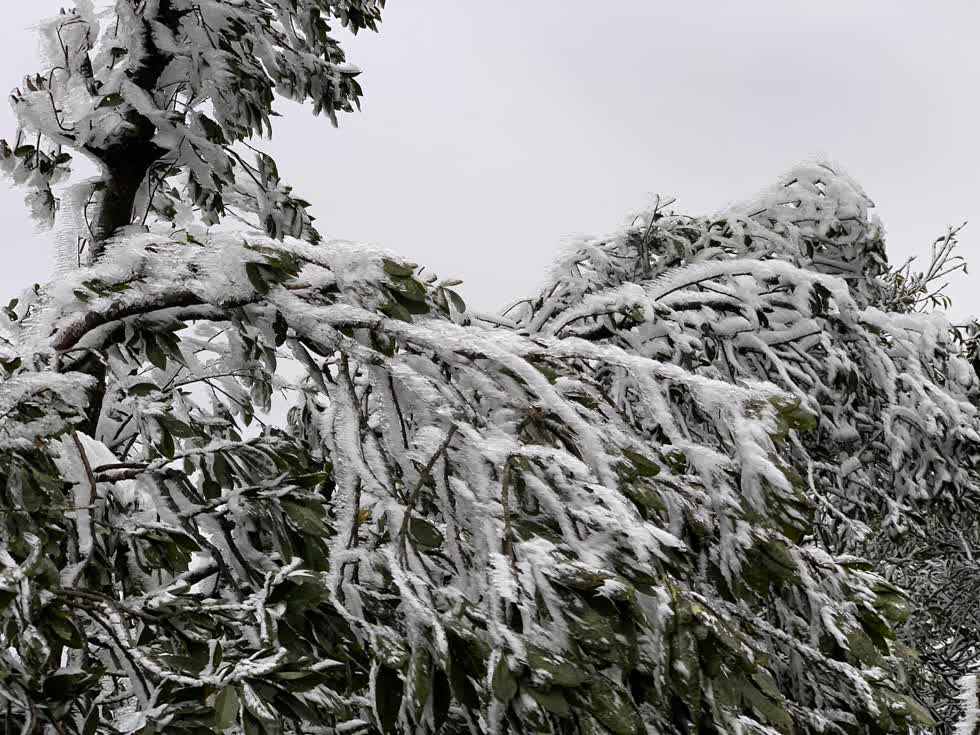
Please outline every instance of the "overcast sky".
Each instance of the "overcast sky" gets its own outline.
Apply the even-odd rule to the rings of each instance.
[[[380,35],[359,37],[348,44],[350,59],[363,69],[364,110],[343,118],[338,130],[297,106],[283,104],[271,151],[300,195],[311,200],[323,235],[376,243],[466,282],[461,290],[471,303],[488,310],[531,292],[566,236],[610,231],[659,192],[678,197],[677,210],[706,214],[755,193],[799,160],[820,153],[840,162],[870,193],[885,224],[892,261],[925,250],[947,224],[970,220],[961,246],[980,274],[980,127],[980,5],[977,1],[825,0],[816,3],[781,0],[608,0],[390,0]],[[33,232],[19,193],[4,185],[0,197],[8,255],[0,272],[0,295],[50,276],[48,237]],[[65,3],[54,0],[5,2],[0,55],[0,86],[11,87],[36,67],[31,23]],[[953,284],[958,313],[980,312],[980,281],[973,274]],[[3,108],[0,124],[12,136],[12,115]]]

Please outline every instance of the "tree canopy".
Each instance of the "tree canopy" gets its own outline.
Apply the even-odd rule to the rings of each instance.
[[[352,108],[361,92],[328,24],[375,29],[382,3],[350,0],[120,0],[106,7],[85,3],[45,25],[51,64],[13,96],[23,129],[4,159],[41,216],[74,202],[75,266],[7,305],[0,324],[0,691],[6,728],[28,733],[613,733],[917,733],[931,731],[935,714],[914,697],[915,653],[895,635],[917,609],[891,577],[910,573],[858,555],[924,539],[926,508],[943,507],[946,533],[973,500],[978,380],[969,360],[972,336],[917,308],[931,298],[932,275],[889,269],[868,199],[850,179],[826,164],[801,165],[760,200],[711,218],[689,218],[659,206],[608,238],[587,241],[558,263],[547,289],[502,317],[471,312],[456,287],[392,253],[318,237],[268,155],[246,162],[248,139],[268,132],[275,92],[332,115]],[[59,189],[74,154],[99,163],[100,178]],[[953,634],[941,614],[928,627]],[[949,263],[952,232],[938,256]]]
[[[41,38],[47,65],[40,73],[28,76],[10,98],[22,126],[13,145],[0,146],[5,169],[29,188],[29,203],[38,219],[52,221],[57,203],[51,187],[66,178],[74,154],[94,160],[103,174],[68,197],[78,232],[79,262],[97,259],[103,243],[122,227],[146,224],[150,216],[185,223],[190,210],[207,225],[229,215],[275,237],[292,236],[316,240],[305,201],[293,196],[270,157],[245,145],[253,137],[272,133],[273,102],[277,95],[301,102],[311,100],[315,114],[325,114],[336,123],[338,112],[349,111],[359,102],[358,69],[347,63],[330,23],[355,31],[377,28],[384,0],[118,0],[108,3],[85,0],[43,24]]]
[[[936,240],[926,272],[888,267],[880,225],[870,215],[871,201],[855,182],[828,163],[815,162],[796,167],[763,195],[714,217],[691,218],[659,210],[642,214],[630,228],[603,239],[589,239],[567,254],[541,296],[514,306],[518,325],[533,334],[576,337],[684,366],[700,375],[730,382],[765,380],[785,391],[815,416],[811,430],[789,436],[789,461],[816,513],[812,542],[834,553],[859,553],[874,561],[877,569],[916,597],[915,613],[901,625],[902,640],[918,648],[921,662],[913,669],[914,689],[928,700],[936,718],[950,727],[959,710],[955,682],[975,666],[980,627],[970,610],[977,599],[978,570],[972,556],[980,540],[976,518],[980,435],[975,325],[952,326],[943,313],[942,278],[965,265],[954,252],[958,227]]]

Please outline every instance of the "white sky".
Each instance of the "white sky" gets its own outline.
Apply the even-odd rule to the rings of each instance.
[[[390,0],[380,36],[361,36],[348,44],[351,60],[363,69],[364,111],[342,118],[339,131],[294,105],[283,104],[271,151],[299,194],[312,202],[323,235],[373,242],[464,281],[463,296],[486,310],[531,293],[566,236],[610,231],[658,192],[678,197],[676,209],[692,214],[710,212],[757,192],[794,163],[815,153],[843,163],[874,199],[887,230],[892,261],[925,251],[946,225],[972,219],[963,234],[962,252],[980,269],[975,243],[980,242],[980,120],[980,4],[975,0],[824,0],[806,3],[795,0],[608,0]],[[0,273],[0,295],[15,295],[23,285],[49,278],[49,235],[33,233],[19,192],[0,186],[0,206],[9,254]],[[34,40],[26,26],[63,4],[56,0],[6,1],[0,36],[0,87],[10,88],[35,69]],[[972,275],[954,282],[955,313],[980,313],[979,281]],[[12,115],[2,109],[0,127],[12,137]]]

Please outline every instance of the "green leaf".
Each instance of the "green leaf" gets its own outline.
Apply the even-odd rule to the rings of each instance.
[[[389,288],[396,297],[411,302],[425,303],[427,294],[426,288],[422,283],[411,277],[393,277],[389,283]]]
[[[309,705],[291,693],[280,689],[277,691],[274,703],[275,707],[285,718],[293,720],[297,722],[314,723],[318,720],[318,716]]]
[[[176,453],[176,449],[173,437],[168,430],[161,428],[161,439],[158,448],[163,456],[169,459],[173,459]]]
[[[433,678],[433,716],[436,733],[438,732],[447,719],[452,703],[452,687],[449,678],[445,672],[440,669],[436,669]]]
[[[261,722],[274,723],[277,718],[276,712],[270,705],[266,698],[261,695],[257,687],[248,681],[243,684],[243,691],[242,702],[248,712]],[[268,694],[268,690],[264,693]]]
[[[583,713],[579,713],[579,717],[578,726],[580,735],[609,735],[609,731],[598,722],[595,718],[588,714]]]
[[[775,436],[779,439],[784,438],[789,430],[807,432],[815,430],[817,426],[817,416],[801,406],[801,401],[797,399],[788,400],[783,398],[776,397],[769,400],[776,411],[779,428]]]
[[[768,670],[762,669],[758,669],[751,674],[751,678],[761,691],[771,698],[778,700],[782,698],[782,694],[780,692],[773,676]]]
[[[214,722],[216,731],[223,731],[229,728],[237,722],[239,710],[239,698],[237,690],[234,686],[225,686],[218,694],[215,699],[214,706],[215,717]]]
[[[17,592],[10,590],[0,590],[0,613],[12,602],[18,597]],[[0,681],[4,680],[3,679],[2,675],[0,675]]]
[[[319,537],[328,536],[329,530],[325,524],[321,513],[308,506],[292,500],[280,500],[281,505],[288,518],[300,531]]]
[[[388,317],[409,323],[413,321],[411,313],[403,306],[396,302],[392,301],[385,304],[380,307],[380,311]]]
[[[161,331],[156,334],[157,338],[161,343],[162,347],[169,356],[179,362],[183,360],[179,341],[173,333],[168,331]]]
[[[195,117],[203,130],[208,141],[216,144],[223,145],[227,143],[222,129],[220,125],[206,115],[198,113]]]
[[[537,363],[531,363],[535,368],[546,377],[549,383],[554,384],[561,375],[558,371],[546,365]]]
[[[286,684],[292,691],[301,692],[309,691],[328,682],[328,679],[323,673],[307,670],[301,671],[280,671],[272,674],[272,678],[288,683]]]
[[[90,679],[90,674],[86,672],[73,672],[71,673],[54,674],[45,678],[43,684],[43,691],[46,697],[54,700],[68,698],[73,696],[83,689]]]
[[[437,548],[442,545],[444,538],[442,533],[431,523],[419,517],[413,516],[410,521],[409,528],[413,539],[421,546],[428,548]]]
[[[46,411],[36,404],[24,402],[18,405],[17,408],[17,412],[24,418],[28,420],[33,420],[41,418],[46,415]]]
[[[579,686],[588,679],[588,674],[566,658],[537,647],[528,646],[528,665],[535,677],[540,678],[554,686],[573,688]]]
[[[42,489],[30,475],[27,475],[24,482],[21,487],[21,496],[24,510],[33,513],[37,512],[45,502],[45,494]]]
[[[121,94],[117,93],[112,93],[105,96],[100,102],[97,108],[112,108],[120,105],[125,101]]]
[[[223,660],[223,648],[220,641],[216,641],[209,657],[209,664],[212,669],[213,670],[220,666]]]
[[[505,703],[509,702],[516,694],[518,690],[518,683],[517,678],[511,670],[508,661],[508,655],[501,655],[494,670],[492,678],[492,690],[496,698]]]
[[[577,597],[571,600],[572,604],[568,621],[571,634],[590,654],[607,654],[615,638],[615,632],[612,626],[611,616],[595,608],[601,600],[593,599],[586,603]]]
[[[267,294],[269,290],[269,286],[263,274],[263,270],[261,264],[250,262],[245,265],[246,274],[250,282],[257,292],[263,295]]]
[[[893,716],[897,716],[907,721],[911,720],[929,730],[935,729],[936,723],[926,708],[910,697],[888,688],[882,688],[881,692],[888,705],[888,710]]]
[[[416,652],[413,662],[413,701],[416,717],[421,717],[432,692],[433,684],[433,664],[431,654],[424,648]]]
[[[530,695],[543,709],[552,714],[562,717],[569,717],[571,714],[571,709],[565,696],[560,689],[541,689],[534,687],[528,687],[526,690]]]
[[[467,673],[467,667],[474,668],[477,658],[469,648],[464,641],[454,636],[449,637],[450,647],[448,665],[448,682],[453,698],[466,707],[473,709],[479,707],[479,697]]]
[[[680,602],[677,608],[677,628],[670,640],[670,683],[673,690],[685,703],[693,714],[700,710],[702,687],[696,626],[689,617],[684,622],[682,607],[684,603]]]
[[[876,597],[873,603],[874,607],[883,618],[897,627],[907,621],[911,614],[908,599],[897,590],[890,590],[882,588],[880,591],[876,590]]]
[[[626,447],[623,451],[624,456],[632,464],[636,471],[636,473],[639,477],[650,478],[657,476],[661,469],[659,465],[653,462],[642,455]]]
[[[79,631],[71,619],[62,613],[56,613],[51,616],[50,621],[51,628],[65,646],[75,649],[80,649],[84,648],[83,640]]]
[[[538,522],[519,517],[512,520],[512,526],[515,533],[521,540],[529,540],[536,537],[542,538],[556,545],[560,545],[563,541],[561,534],[550,527]]]
[[[169,414],[157,415],[157,420],[173,434],[173,436],[180,438],[190,438],[198,435],[191,426]]]
[[[722,673],[711,681],[714,700],[717,707],[725,709],[737,711],[741,710],[742,703],[741,690],[741,679],[742,675],[741,672],[737,674],[729,675]]]
[[[603,586],[608,579],[615,576],[592,569],[578,562],[568,562],[554,565],[548,573],[561,585],[568,588],[583,591],[591,591]]]
[[[462,298],[454,291],[449,289],[444,289],[448,299],[452,304],[455,310],[461,314],[466,312],[466,305]]]
[[[799,575],[796,562],[790,553],[787,544],[774,538],[760,543],[754,549],[753,559],[758,562],[761,572],[766,576],[769,583],[777,582],[798,581]]]
[[[261,720],[250,713],[250,712],[246,710],[242,712],[242,729],[245,735],[267,735],[266,731],[262,724]]]
[[[395,277],[411,277],[414,273],[417,266],[414,264],[397,262],[388,258],[382,258],[382,264],[384,272]]]
[[[166,370],[167,362],[167,357],[156,338],[152,333],[144,333],[143,337],[144,351],[148,360],[156,367],[161,370]]]
[[[170,534],[170,536],[176,546],[181,550],[188,553],[199,551],[201,547],[193,537],[185,533],[178,532],[174,532]],[[220,643],[217,649],[220,655]]]
[[[93,706],[86,717],[82,728],[81,735],[96,735],[101,719],[98,706]]]
[[[598,721],[615,735],[637,735],[644,731],[643,722],[629,694],[623,688],[602,676],[597,676],[589,684],[589,694],[591,702],[591,713]]]
[[[383,666],[378,669],[375,685],[375,709],[378,719],[378,723],[382,732],[387,734],[396,732],[398,716],[402,701],[404,684],[397,671]]]
[[[275,587],[268,599],[270,604],[276,604],[285,601],[290,612],[302,612],[318,607],[328,596],[326,589],[320,580],[312,577],[298,577],[281,582]]]
[[[672,450],[665,453],[663,457],[672,473],[678,475],[686,474],[689,464],[686,456],[681,450]]]
[[[285,343],[288,335],[288,325],[284,317],[281,312],[277,310],[273,322],[273,331],[275,339],[275,345],[278,347]]]
[[[156,384],[144,382],[145,383],[139,383],[132,385],[128,388],[128,392],[132,395],[137,396],[144,397],[154,392],[159,390],[159,388]]]
[[[782,698],[778,691],[775,692],[776,696],[771,696],[765,693],[750,680],[742,678],[741,683],[741,692],[745,702],[749,705],[774,728],[781,733],[793,734],[793,719],[782,703]],[[754,675],[753,681],[760,681]]]
[[[651,487],[651,483],[634,478],[627,476],[620,487],[621,491],[636,504],[647,511],[667,512],[668,508],[661,494]],[[631,474],[632,470],[623,474]]]
[[[871,637],[862,629],[862,628],[858,627],[847,631],[846,636],[850,652],[861,662],[870,666],[880,665],[881,661],[881,656]]]
[[[512,704],[516,718],[522,727],[519,732],[537,735],[543,735],[554,732],[549,721],[548,712],[528,693],[522,693],[522,695],[514,700]]]
[[[330,480],[332,476],[330,472],[324,471],[291,477],[289,481],[299,488],[314,488],[321,484]]]

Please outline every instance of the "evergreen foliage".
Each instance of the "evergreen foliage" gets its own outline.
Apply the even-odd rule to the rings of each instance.
[[[865,555],[892,582],[913,593],[915,614],[900,616],[902,640],[920,652],[912,669],[913,688],[927,700],[943,732],[950,732],[957,715],[956,681],[975,667],[980,628],[971,610],[977,599],[977,489],[980,434],[975,324],[957,328],[945,318],[942,278],[965,265],[954,253],[958,228],[937,239],[927,271],[917,274],[909,264],[890,270],[885,259],[880,225],[869,213],[871,202],[857,184],[825,162],[797,166],[764,195],[712,218],[691,218],[656,209],[608,238],[587,240],[566,255],[540,297],[514,306],[518,326],[534,334],[582,338],[687,367],[696,374],[733,383],[764,379],[792,395],[795,403],[815,417],[805,431],[790,436],[788,456],[806,498],[815,504],[814,544],[830,552]]]
[[[344,242],[318,242],[306,213],[263,153],[252,167],[241,152],[251,136],[267,132],[274,94],[309,100],[328,116],[351,108],[360,92],[327,23],[374,29],[383,3],[369,0],[119,0],[106,7],[85,3],[44,26],[54,54],[50,67],[14,95],[22,128],[4,160],[48,220],[73,153],[99,162],[99,180],[68,185],[60,201],[76,204],[74,267],[9,304],[0,318],[0,708],[7,729],[29,733],[613,733],[921,733],[935,725],[905,677],[916,661],[895,635],[914,607],[889,577],[930,568],[876,566],[856,554],[910,541],[925,507],[964,513],[975,485],[977,377],[967,358],[971,337],[914,308],[930,296],[931,277],[889,271],[879,231],[860,188],[830,167],[803,165],[761,200],[708,220],[655,211],[611,238],[586,243],[559,264],[549,288],[508,318],[470,313],[455,287],[397,256]],[[216,224],[225,214],[245,220],[238,230]],[[938,612],[928,634],[950,629]]]
[[[80,185],[67,199],[78,235],[77,262],[98,260],[103,241],[128,224],[144,225],[151,216],[186,224],[192,213],[207,225],[230,215],[278,239],[286,234],[316,240],[304,200],[296,198],[280,178],[274,160],[246,144],[252,137],[270,133],[275,95],[313,104],[314,114],[323,113],[336,123],[337,112],[350,111],[359,100],[358,69],[348,64],[329,24],[336,22],[349,30],[376,29],[385,0],[114,0],[110,3],[82,0],[41,26],[41,39],[48,67],[26,78],[10,99],[22,125],[13,146],[3,143],[0,149],[4,169],[29,189],[28,200],[37,219],[52,222],[58,205],[51,188],[69,175],[73,154],[95,160],[104,175]]]

